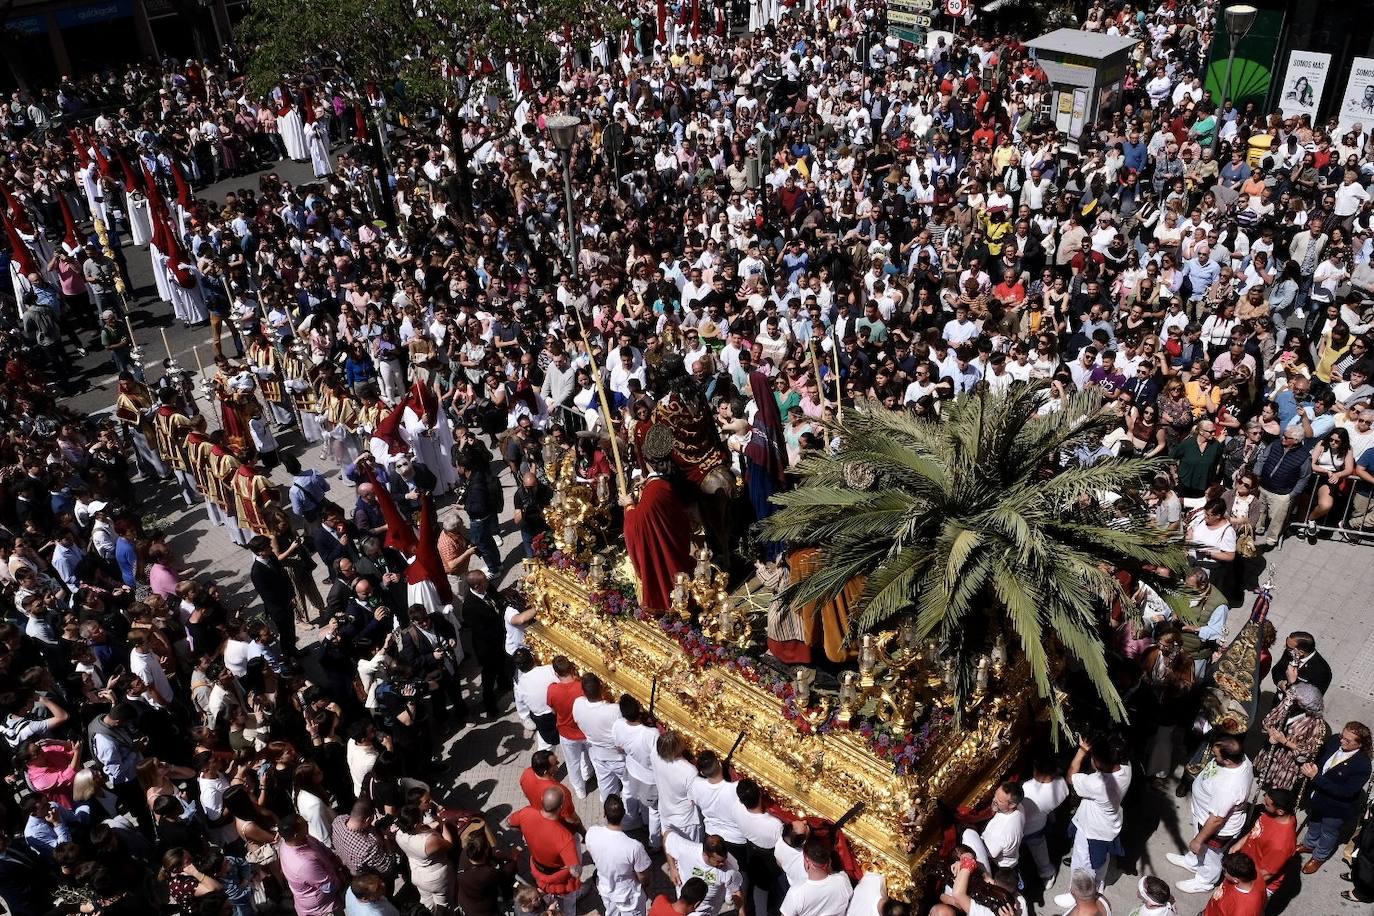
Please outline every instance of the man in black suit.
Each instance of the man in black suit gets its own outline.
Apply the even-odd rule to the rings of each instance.
[[[1311,684],[1324,694],[1332,682],[1332,672],[1328,662],[1317,652],[1313,636],[1307,631],[1294,631],[1286,638],[1285,649],[1273,667],[1271,676],[1281,695],[1293,684],[1300,682]]]
[[[337,557],[332,567],[332,583],[325,602],[325,620],[322,621],[322,625],[341,614],[345,614],[354,595],[354,586],[360,575],[356,568],[353,558],[347,555]]]
[[[393,638],[397,656],[429,684],[437,713],[441,712],[446,699],[450,715],[460,722],[466,717],[467,707],[462,697],[461,686],[457,673],[462,658],[458,635],[447,620],[440,615],[432,614],[422,605],[414,604],[408,608],[409,626],[397,632]]]
[[[467,575],[468,593],[462,605],[463,625],[470,630],[474,655],[481,669],[483,708],[490,717],[497,715],[497,698],[513,688],[513,678],[508,657],[505,650],[505,621],[498,597],[490,590],[487,574],[473,569]]]
[[[312,544],[315,551],[327,569],[334,570],[338,559],[345,556],[355,562],[360,558],[356,545],[357,534],[352,525],[346,518],[341,507],[331,504],[321,511],[321,523],[312,536]]]
[[[296,651],[295,608],[296,593],[289,574],[276,556],[269,538],[258,534],[249,542],[248,548],[256,557],[250,569],[250,580],[262,603],[266,614],[278,632],[283,651],[288,655],[294,655]]]

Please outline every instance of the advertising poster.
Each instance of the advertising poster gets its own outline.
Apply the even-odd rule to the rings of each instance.
[[[1308,115],[1315,123],[1331,59],[1331,54],[1294,50],[1290,55],[1279,98],[1279,107],[1284,117]]]
[[[1374,59],[1361,57],[1353,58],[1351,71],[1338,112],[1339,130],[1342,134],[1357,123],[1367,128],[1374,126]]]

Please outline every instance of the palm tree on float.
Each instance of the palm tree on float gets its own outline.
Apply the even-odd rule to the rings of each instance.
[[[1091,392],[1072,395],[1053,411],[1042,412],[1049,390],[1042,384],[1016,384],[1003,394],[980,390],[945,403],[941,423],[862,404],[846,411],[834,431],[841,441],[837,452],[812,455],[800,463],[801,486],[774,498],[781,508],[764,523],[765,536],[820,549],[817,571],[793,588],[794,603],[831,599],[856,576],[866,583],[857,614],[851,618],[851,636],[890,626],[896,617],[914,614],[920,638],[938,640],[955,659],[957,711],[972,691],[976,659],[997,629],[1015,634],[1040,696],[1050,702],[1061,726],[1064,721],[1050,684],[1052,646],[1056,644],[1079,661],[1114,719],[1124,718],[1124,707],[1110,679],[1098,622],[1103,601],[1130,600],[1112,570],[1128,570],[1168,594],[1155,568],[1182,571],[1187,558],[1181,542],[1153,525],[1143,511],[1101,505],[1103,495],[1138,490],[1164,467],[1162,461],[1137,458],[1109,458],[1089,467],[1062,469],[1061,457],[1083,442],[1095,442],[1120,423],[1120,415],[1103,410],[1101,397]]]

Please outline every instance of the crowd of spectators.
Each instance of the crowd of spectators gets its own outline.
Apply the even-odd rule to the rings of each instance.
[[[1094,2],[1082,27],[1137,38],[1119,103],[1072,148],[1046,119],[1046,79],[1017,36],[984,33],[976,22],[925,50],[883,41],[880,5],[798,5],[746,35],[696,34],[674,12],[657,39],[652,6],[622,40],[567,50],[555,83],[512,86],[509,100],[466,108],[456,122],[352,91],[307,61],[267,98],[248,98],[238,58],[133,67],[13,95],[0,111],[10,261],[38,235],[57,253],[15,286],[0,403],[0,578],[15,607],[0,628],[0,729],[12,796],[0,802],[0,897],[14,914],[248,913],[281,904],[304,916],[393,914],[397,905],[466,914],[572,912],[593,884],[607,913],[713,913],[724,907],[812,916],[898,916],[875,875],[853,884],[806,822],[779,821],[756,785],[648,725],[638,702],[522,645],[532,613],[501,586],[512,555],[532,555],[552,495],[541,458],[546,441],[576,447],[582,477],[612,477],[608,435],[622,435],[631,468],[654,405],[688,377],[710,404],[739,479],[757,481],[759,417],[779,417],[783,467],[830,445],[833,411],[865,398],[938,424],[943,402],[976,389],[1044,381],[1051,411],[1075,391],[1096,390],[1121,418],[1117,430],[1062,457],[1065,467],[1127,454],[1164,458],[1159,475],[1102,511],[1145,511],[1191,544],[1194,620],[1183,620],[1146,588],[1103,624],[1133,709],[1127,732],[1087,736],[1071,759],[1037,759],[1031,779],[999,787],[988,822],[965,837],[933,913],[1029,914],[1024,895],[1052,885],[1069,852],[1068,914],[1100,916],[1112,858],[1128,854],[1122,802],[1173,789],[1188,798],[1194,828],[1170,875],[1140,880],[1141,913],[1259,914],[1295,867],[1311,875],[1336,854],[1370,773],[1370,729],[1322,717],[1332,674],[1307,633],[1291,633],[1271,675],[1277,694],[1253,761],[1233,739],[1202,741],[1194,729],[1200,686],[1254,575],[1254,558],[1290,533],[1360,539],[1374,526],[1374,360],[1369,357],[1374,158],[1369,131],[1238,107],[1202,87],[1217,9],[1187,0],[1147,8]],[[136,183],[121,157],[180,203],[178,226],[226,380],[260,347],[297,385],[259,387],[266,402],[251,441],[292,479],[249,548],[255,597],[242,612],[192,575],[142,508],[156,501],[168,469],[116,419],[83,416],[63,406],[75,350],[101,349],[128,384],[137,374],[114,277],[130,275]],[[512,703],[534,737],[531,764],[518,778],[529,805],[500,825],[441,803],[452,774],[435,749],[475,719],[503,716]],[[378,493],[413,511],[458,468],[458,495],[436,544],[454,600],[439,611],[415,604]],[[417,384],[436,391],[456,433],[452,448],[375,464],[364,454],[381,418]],[[285,137],[291,111],[335,141],[325,175],[293,186],[271,168],[310,152]],[[547,116],[570,111],[584,123],[570,158],[576,218],[569,220]],[[93,216],[81,179],[93,152],[114,255],[67,225]],[[179,190],[252,174],[258,178],[212,202]],[[363,129],[370,108],[390,124],[385,169]],[[595,781],[602,823],[584,826],[572,804]],[[663,854],[674,890],[649,905],[653,858]],[[154,401],[195,412],[184,388],[165,378]],[[1374,900],[1357,860],[1349,899]],[[520,546],[495,531],[509,501]],[[1073,795],[1072,841],[1055,811]],[[749,521],[768,511],[766,500],[740,500]],[[1180,766],[1202,744],[1192,776]]]

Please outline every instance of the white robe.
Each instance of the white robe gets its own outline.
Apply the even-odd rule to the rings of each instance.
[[[205,306],[204,295],[199,283],[200,274],[193,265],[186,265],[190,272],[197,280],[196,285],[189,289],[182,287],[173,274],[174,265],[169,258],[164,257],[163,262],[166,279],[170,293],[174,314],[177,320],[193,325],[200,324],[208,321],[208,311]]]
[[[25,297],[32,288],[32,285],[24,275],[20,269],[17,261],[11,260],[9,267],[17,309],[21,319],[25,310],[24,302]]]
[[[442,614],[444,607],[435,585],[431,581],[425,580],[418,583],[407,584],[407,600],[408,606],[418,604],[422,606],[431,614]],[[408,565],[412,565],[416,561],[412,560]]]
[[[288,158],[297,161],[303,161],[309,158],[301,117],[294,107],[284,115],[279,115],[277,119],[279,133],[287,151]]]
[[[164,266],[166,258],[155,244],[150,243],[148,247],[153,275],[159,298],[163,301],[169,303],[173,301],[166,270]]]
[[[453,438],[447,415],[441,410],[437,412],[435,425],[431,428],[425,422],[423,415],[417,414],[413,407],[406,407],[402,417],[401,434],[418,461],[436,476],[435,497],[440,496],[454,488],[457,481],[457,473],[453,466],[452,457]],[[423,435],[427,430],[431,434]]]
[[[190,216],[189,212],[178,203],[172,203],[173,216],[176,221],[178,236],[179,239],[184,241],[189,233],[189,228],[188,223]]]
[[[100,187],[98,169],[93,162],[80,171],[80,178],[87,202],[88,209],[93,219],[98,218],[103,221],[107,220],[103,200],[103,192]]]
[[[127,198],[128,203],[127,207],[131,238],[136,248],[145,246],[151,241],[152,231],[148,200],[141,192],[134,191]]]
[[[321,122],[316,121],[305,125],[304,132],[307,147],[316,179],[332,175],[333,169],[329,156],[329,144],[328,131]]]
[[[32,252],[40,273],[47,282],[55,286],[59,285],[59,278],[55,270],[49,269],[49,265],[54,255],[54,248],[43,232],[29,233],[18,231],[20,237]]]

